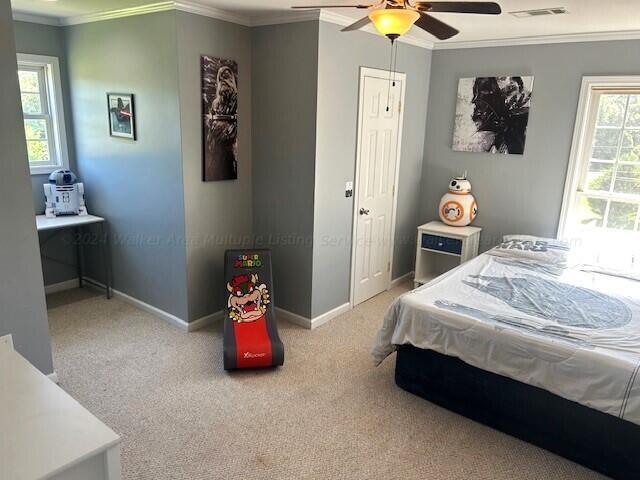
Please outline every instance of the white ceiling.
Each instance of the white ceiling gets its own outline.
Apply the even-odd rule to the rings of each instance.
[[[640,32],[639,0],[497,0],[504,12],[500,16],[433,14],[462,32],[444,43],[512,39],[533,37],[612,32]],[[163,0],[12,0],[13,10],[18,12],[64,18],[93,14],[156,3]],[[185,3],[195,3],[229,12],[247,20],[247,24],[264,22],[265,18],[293,14],[290,5],[309,5],[328,3],[349,5],[359,2],[348,0],[186,0]],[[518,18],[507,13],[512,11],[554,7],[565,7],[570,13],[566,15]],[[367,11],[352,9],[329,9],[330,12],[358,19],[365,15]],[[414,26],[410,34],[417,39],[434,42],[434,38]]]

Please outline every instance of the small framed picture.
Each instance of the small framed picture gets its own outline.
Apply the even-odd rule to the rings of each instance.
[[[110,135],[114,137],[118,137],[136,140],[135,120],[134,99],[134,94],[107,93]]]

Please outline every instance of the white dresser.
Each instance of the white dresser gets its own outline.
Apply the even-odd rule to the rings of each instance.
[[[120,457],[120,437],[105,425],[15,351],[10,336],[0,337],[0,478],[8,480],[37,480],[42,479],[65,480],[121,480]]]

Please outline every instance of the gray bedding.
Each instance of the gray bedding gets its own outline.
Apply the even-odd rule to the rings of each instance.
[[[422,287],[398,298],[389,308],[373,348],[374,362],[379,363],[399,345],[405,343],[457,357],[474,366],[543,388],[570,400],[640,424],[640,308],[640,281],[551,264],[531,258],[501,254],[484,254]]]

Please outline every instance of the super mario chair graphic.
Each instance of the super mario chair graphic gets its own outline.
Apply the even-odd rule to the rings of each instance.
[[[284,346],[278,335],[273,304],[271,254],[270,250],[226,250],[225,255],[225,279],[228,296],[224,322],[224,370],[279,366],[284,363]]]

